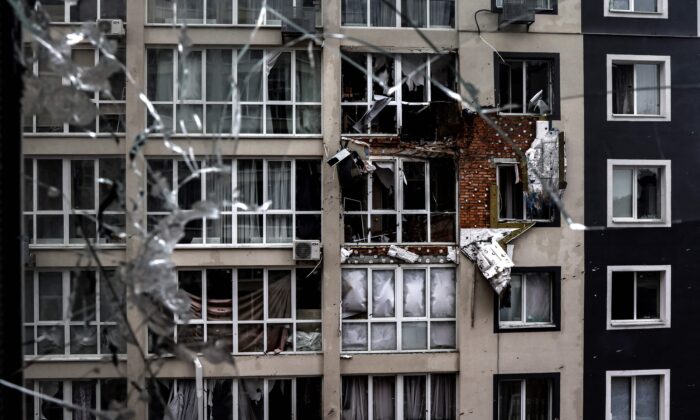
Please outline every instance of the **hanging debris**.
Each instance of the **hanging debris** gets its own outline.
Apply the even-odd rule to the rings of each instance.
[[[565,185],[563,178],[565,165],[564,148],[562,143],[560,130],[549,127],[548,121],[537,121],[536,138],[526,152],[528,175],[528,189],[526,196],[528,214],[538,215],[543,213],[545,209],[551,207],[551,200],[546,191],[555,191],[560,197]]]
[[[484,276],[499,295],[509,285],[511,269],[514,265],[512,260],[498,242],[517,229],[505,228],[494,229],[480,228],[473,229],[461,229],[460,246],[462,252],[471,260],[475,262]]]
[[[405,261],[413,263],[417,261],[419,257],[418,255],[405,249],[399,247],[395,245],[391,245],[389,249],[387,254],[392,257],[398,258]]]

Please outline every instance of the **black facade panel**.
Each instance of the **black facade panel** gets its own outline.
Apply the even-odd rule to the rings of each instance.
[[[595,228],[605,228],[607,221],[607,159],[671,159],[671,227],[627,228],[609,228],[587,231],[585,235],[585,259],[586,263],[584,341],[584,418],[588,420],[605,419],[605,373],[611,370],[671,369],[670,410],[672,419],[700,419],[700,407],[696,404],[700,394],[700,366],[698,359],[700,352],[700,211],[700,53],[700,39],[680,38],[585,35],[584,39],[585,131],[585,223]],[[606,54],[665,55],[670,56],[672,90],[671,95],[671,122],[629,122],[607,121],[606,82]],[[607,265],[671,265],[671,328],[619,330],[607,330]]]
[[[668,11],[667,18],[645,18],[610,16],[605,16],[605,8],[613,0],[581,0],[582,18],[582,29],[584,34],[618,34],[639,35],[698,36],[697,11],[697,4],[695,0],[668,0]]]

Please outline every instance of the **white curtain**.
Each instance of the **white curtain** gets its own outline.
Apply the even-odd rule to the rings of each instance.
[[[73,404],[82,407],[90,409],[95,409],[95,382],[77,381],[72,382],[72,396]],[[82,410],[75,410],[73,413],[73,420],[89,420],[95,418],[90,412]]]
[[[396,380],[394,376],[387,377],[373,377],[373,420],[395,420],[395,386]]]
[[[231,0],[207,0],[207,9],[206,13],[207,23],[214,24],[230,24],[232,21],[232,4]]]
[[[526,277],[526,314],[528,322],[551,322],[551,279],[549,273],[528,273]]]
[[[435,26],[454,27],[454,15],[455,9],[454,0],[430,0],[430,22],[431,26]],[[549,0],[538,0],[539,3],[547,3]]]
[[[402,0],[402,14],[408,19],[403,19],[402,24],[403,27],[411,27],[414,25],[417,27],[425,27],[427,23],[427,0]]]
[[[167,407],[167,411],[164,417],[164,420],[192,420],[198,418],[197,411],[197,403],[195,382],[182,380],[183,381],[178,381],[177,386],[172,387]]]
[[[635,64],[635,70],[636,74],[637,114],[656,115],[660,115],[660,93],[659,66],[656,64]]]
[[[446,318],[455,317],[455,273],[454,269],[448,268],[432,268],[430,276],[431,286],[431,303],[430,313],[432,318]]]
[[[268,198],[271,202],[270,209],[277,210],[291,210],[291,162],[287,161],[281,162],[269,162],[268,167]],[[267,215],[267,230],[268,242],[291,242],[292,220],[292,215]]]
[[[310,54],[306,51],[299,50],[296,54],[296,60],[297,64],[296,71],[296,97],[297,101],[306,102],[321,102],[321,61],[320,52],[314,51]]]
[[[455,376],[448,374],[442,374],[438,375],[431,375],[431,420],[454,420],[456,417],[456,393]]]
[[[372,272],[372,302],[373,306],[372,317],[393,317],[395,312],[395,298],[394,275],[394,271],[390,270],[376,270]]]
[[[370,8],[371,26],[380,27],[392,27],[396,26],[396,18],[395,3],[393,8],[386,3],[392,3],[396,0],[370,0]]]
[[[155,55],[155,63],[152,63],[156,66],[155,77],[155,88],[154,93],[150,99],[156,101],[173,101],[173,55],[172,51],[166,50],[155,50],[151,53]]]
[[[368,420],[368,398],[367,377],[351,376],[342,377],[342,420]]]
[[[262,180],[261,161],[251,160],[239,160],[237,173],[238,179],[238,183],[239,201],[247,206],[254,208],[262,203],[263,191],[259,190]],[[253,243],[262,241],[262,227],[259,215],[241,215],[238,219],[238,243]]]
[[[342,308],[343,318],[347,318],[360,314],[366,314],[367,310],[367,269],[342,269]]]
[[[178,73],[179,99],[202,99],[202,51],[191,51],[185,56],[180,58]]]
[[[418,87],[426,85],[426,73],[427,69],[426,60],[427,56],[423,54],[405,54],[401,56],[401,60],[402,70],[401,68],[402,78],[405,78],[405,84],[409,91],[415,91]],[[427,101],[427,93],[423,99]]]
[[[231,173],[229,172],[206,173],[206,200],[216,204],[218,208],[229,212],[231,208],[232,193]],[[230,216],[224,215],[220,215],[219,219],[207,220],[208,229],[207,230],[207,239],[208,243],[231,243],[231,221]],[[231,165],[231,161],[227,160],[224,163],[224,167],[230,169]]]
[[[631,416],[631,379],[628,377],[611,378],[611,406],[612,420],[630,420]]]
[[[404,302],[403,315],[407,317],[421,317],[425,316],[425,270],[403,270],[403,300]]]
[[[367,21],[367,0],[342,0],[342,25],[365,25]]]
[[[659,420],[660,396],[660,383],[659,376],[638,376],[636,379],[636,420]]]
[[[512,274],[509,289],[506,293],[509,295],[502,294],[500,298],[500,321],[522,321],[522,275],[516,274]]]
[[[404,376],[404,420],[426,420],[426,389],[425,376]]]
[[[613,113],[618,114],[634,114],[634,66],[629,64],[613,64],[612,72],[613,84],[612,91],[613,99]]]

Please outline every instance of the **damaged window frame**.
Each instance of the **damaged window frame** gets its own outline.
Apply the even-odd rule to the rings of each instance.
[[[523,178],[521,174],[522,165],[516,159],[508,159],[496,158],[494,162],[496,173],[496,185],[498,189],[497,204],[498,202],[498,221],[503,223],[518,222],[524,222],[531,221],[536,222],[536,226],[541,227],[556,227],[560,225],[560,213],[554,204],[550,202],[550,210],[554,214],[548,219],[536,219],[530,217],[530,212],[527,205],[527,198],[525,192],[523,179],[527,180],[527,177]],[[502,197],[503,189],[501,185],[501,168],[514,167],[515,175],[515,180],[520,180],[514,184],[517,193],[519,183],[522,197],[522,207],[519,213],[523,215],[523,218],[516,218],[502,217],[503,208]],[[518,213],[514,207],[513,211],[516,215]],[[513,203],[515,205],[520,203]]]
[[[213,226],[213,220],[207,219],[197,219],[191,223],[195,227],[185,227],[198,236],[192,236],[190,243],[181,242],[188,239],[187,235],[175,246],[185,248],[243,247],[278,248],[287,248],[292,247],[295,240],[305,240],[298,238],[298,224],[306,217],[322,218],[322,209],[314,210],[298,210],[301,204],[297,202],[297,163],[304,161],[317,162],[320,169],[322,161],[310,158],[271,158],[267,159],[223,158],[226,167],[231,169],[231,173],[205,173],[187,182],[200,184],[200,199],[207,198],[207,181],[210,176],[228,175],[232,189],[229,193],[230,198],[237,188],[239,180],[238,176],[239,162],[244,161],[260,162],[262,167],[262,196],[259,201],[263,205],[259,206],[254,203],[244,203],[248,208],[244,209],[234,205],[221,208],[221,203],[217,203],[220,209],[220,218],[217,222],[225,224],[226,218],[230,218],[230,227],[226,228],[231,238],[231,242],[224,242],[220,236],[218,242],[209,242],[208,229]],[[288,209],[275,209],[274,204],[265,209],[264,204],[268,202],[269,188],[269,164],[278,162],[290,163],[290,203]],[[288,241],[270,242],[268,228],[268,219],[276,216],[287,216],[291,218],[291,235]],[[247,216],[257,216],[261,221],[259,228],[262,234],[259,242],[240,242],[239,233],[239,218]],[[174,185],[174,180],[182,180],[191,175],[190,169],[186,174],[179,174],[182,165],[186,166],[184,160],[169,158],[150,157],[146,160],[150,163],[156,161],[171,163],[172,178],[167,180],[169,186]],[[149,210],[146,203],[146,212],[149,229],[156,220],[169,214],[168,209]],[[194,162],[202,169],[212,165],[205,160],[198,160]],[[150,192],[153,187],[145,180],[144,187],[151,199]],[[320,238],[306,238],[306,240],[320,240]],[[178,201],[176,191],[173,198]],[[324,189],[321,184],[321,194]]]
[[[25,169],[27,177],[32,178],[24,180],[26,191],[23,215],[30,247],[35,248],[64,247],[85,247],[85,239],[80,229],[76,230],[77,237],[71,237],[71,219],[84,220],[94,225],[95,235],[88,237],[92,244],[101,248],[125,247],[125,240],[117,237],[110,241],[105,239],[97,229],[98,224],[97,220],[100,207],[104,198],[108,194],[107,187],[98,181],[102,174],[99,163],[114,160],[120,162],[119,179],[113,180],[123,185],[125,173],[125,159],[120,156],[100,156],[99,158],[79,157],[64,158],[30,157],[25,158]],[[93,209],[73,209],[73,183],[75,175],[72,170],[73,162],[93,162]],[[60,182],[60,185],[50,185],[58,190],[58,197],[53,197],[53,192],[49,190],[47,185],[40,185],[39,168],[41,161],[60,161],[62,175],[60,180],[50,180]],[[40,242],[38,237],[39,217],[55,219],[61,217],[61,238],[47,238]],[[111,225],[115,228],[125,229],[126,224],[126,214],[123,208],[116,210],[108,207],[103,213],[108,223],[121,218],[120,226]],[[39,209],[40,198],[46,196],[55,201],[60,201],[60,209],[43,210]]]
[[[418,22],[407,15],[408,22],[402,22],[403,18],[402,15],[407,13],[402,11],[404,1],[390,0],[395,4],[390,5],[384,4],[377,10],[379,17],[375,17],[372,12],[372,6],[377,3],[381,3],[385,0],[343,0],[341,4],[341,16],[342,26],[347,27],[369,27],[378,28],[413,27],[413,25],[420,28],[446,28],[451,29],[455,27],[455,21],[456,9],[454,0],[424,0],[425,6],[423,18],[426,22]],[[451,9],[450,24],[446,25],[442,25],[438,23],[432,25],[431,11],[449,7],[451,3]],[[348,10],[348,3],[364,2],[366,7],[361,16],[355,16],[355,14]],[[394,22],[387,25],[386,22],[381,22],[384,18]],[[385,13],[390,16],[384,16]]]
[[[511,271],[511,282],[508,287],[500,296],[494,292],[494,333],[560,331],[561,319],[561,267],[555,266],[548,267],[514,267]],[[537,322],[527,321],[527,306],[526,302],[527,278],[528,274],[533,275],[547,275],[550,281],[550,293],[549,297],[550,309],[550,321],[544,322]],[[510,293],[510,289],[513,276],[520,276],[522,283],[526,286],[521,286],[521,321],[501,321],[500,308],[501,310],[501,303],[506,297],[505,293]],[[507,297],[512,299],[512,294]]]
[[[101,271],[86,269],[69,270],[61,269],[42,268],[27,272],[23,289],[25,304],[25,315],[31,310],[31,322],[26,315],[23,324],[25,331],[25,337],[24,354],[25,360],[43,360],[84,359],[102,358],[106,355],[113,355],[106,340],[105,331],[116,331],[116,336],[121,337],[118,324],[122,322],[115,313],[115,320],[103,319],[104,311],[102,304],[107,303],[106,299],[114,298],[108,287],[105,291],[100,290],[111,280],[115,288],[121,287],[114,276],[115,269],[108,269],[104,272],[113,280],[103,279]],[[60,276],[61,296],[52,296],[61,300],[62,319],[48,320],[40,320],[40,312],[42,300],[40,282],[42,275]],[[80,319],[84,316],[78,313],[70,314],[76,304],[76,293],[80,290],[80,286],[75,290],[72,286],[72,281],[79,282],[87,280],[80,273],[88,272],[95,276],[90,279],[94,282],[94,307],[87,307],[93,314],[93,320]],[[87,327],[94,328],[95,334],[95,353],[81,352],[79,347],[75,352],[72,348],[74,344],[71,338],[71,330]],[[50,349],[46,352],[40,351],[41,342],[39,330],[51,328],[62,331],[62,349],[54,348],[61,352],[55,352]],[[126,342],[122,342],[123,346],[117,354],[125,357],[126,351]],[[120,297],[122,306],[126,304],[125,298],[126,288],[121,291],[125,294]],[[52,280],[51,276],[45,279]],[[71,314],[77,318],[72,319]]]
[[[228,353],[237,354],[263,354],[273,352],[266,350],[268,346],[267,339],[269,326],[287,326],[291,329],[287,340],[291,340],[291,349],[280,351],[286,354],[315,354],[321,352],[322,348],[315,350],[297,350],[299,326],[307,326],[311,328],[317,327],[320,335],[322,319],[322,307],[319,306],[319,319],[299,317],[297,310],[297,295],[299,290],[297,283],[311,280],[302,277],[307,270],[303,267],[261,267],[238,269],[232,267],[200,269],[195,267],[190,268],[184,267],[178,268],[178,273],[184,272],[199,273],[199,282],[201,293],[201,306],[199,318],[182,319],[176,318],[176,327],[172,338],[177,342],[180,329],[201,326],[202,341],[195,344],[207,343],[212,344],[208,339],[208,326],[230,326],[232,344],[228,343]],[[263,298],[262,319],[239,320],[239,299],[241,298],[238,294],[239,270],[248,270],[259,271],[263,275],[260,279],[263,286],[261,290]],[[207,270],[231,271],[231,319],[210,319],[207,315],[208,303],[207,294],[209,288],[207,274]],[[289,318],[270,318],[269,313],[269,274],[271,272],[288,272],[290,276],[290,292],[289,301],[291,305]],[[240,327],[245,325],[256,326],[262,326],[263,334],[261,343],[264,350],[245,352],[239,350]],[[178,285],[180,282],[180,275],[178,275]],[[320,278],[313,276],[320,282]],[[190,343],[182,343],[186,345]]]
[[[606,58],[607,108],[607,121],[671,121],[671,57],[667,55],[635,55],[607,54]],[[638,112],[638,104],[637,100],[639,90],[650,90],[646,88],[637,88],[637,65],[655,65],[657,69],[657,87],[655,91],[658,95],[659,114],[643,114]],[[614,113],[614,96],[620,96],[616,92],[613,74],[615,65],[633,65],[633,95],[632,99],[633,113]]]
[[[417,106],[428,107],[433,100],[433,89],[442,92],[433,82],[431,71],[434,62],[445,59],[451,61],[448,65],[453,69],[457,69],[457,53],[450,51],[439,55],[430,52],[418,53],[381,54],[350,50],[343,50],[344,55],[341,65],[341,79],[343,68],[359,71],[354,65],[364,66],[364,76],[365,86],[363,92],[365,100],[361,101],[344,100],[345,93],[342,89],[344,84],[341,80],[341,131],[343,135],[350,135],[363,136],[374,135],[385,136],[398,134],[403,124],[403,107]],[[352,125],[348,122],[348,131],[343,127],[345,119],[349,119],[353,115],[344,109],[365,108],[364,114],[372,110],[374,105],[381,101],[374,92],[375,85],[380,86],[370,75],[376,76],[373,69],[373,63],[375,56],[385,56],[393,62],[393,72],[390,76],[395,85],[403,79],[402,68],[402,57],[407,56],[424,56],[425,60],[424,73],[425,83],[424,85],[426,100],[417,102],[407,102],[403,100],[403,89],[406,81],[394,91],[386,108],[393,108],[395,115],[393,131],[384,131],[379,128],[375,132],[371,121],[368,121],[362,132],[359,133],[352,129]],[[349,54],[361,54],[366,62],[358,62],[352,63],[347,60],[354,60]],[[458,92],[456,77],[447,88]],[[388,85],[384,89],[384,94],[394,85]],[[373,120],[377,120],[385,108]],[[431,61],[436,56],[441,57]],[[354,122],[359,122],[362,116]]]
[[[73,126],[66,122],[59,122],[53,126],[47,125],[48,129],[40,129],[39,122],[40,114],[23,115],[23,131],[24,135],[35,137],[42,136],[56,136],[103,137],[116,135],[124,136],[126,132],[126,81],[124,73],[118,72],[109,78],[119,77],[124,78],[122,92],[111,92],[112,98],[101,92],[92,92],[82,91],[94,104],[98,114],[90,126],[83,127]],[[30,44],[25,44],[24,54],[27,61],[27,73],[41,80],[49,77],[60,79],[60,86],[71,86],[69,80],[58,75],[50,69],[45,69],[36,49]],[[79,64],[73,55],[76,51],[90,51],[95,55],[90,67],[97,66],[104,57],[102,53],[90,44],[79,44],[72,47],[69,57],[77,65]],[[126,45],[120,42],[114,55],[120,63],[126,63]],[[109,115],[118,117],[117,129],[113,130],[109,125],[104,117]],[[113,109],[121,112],[106,113],[105,110]],[[42,49],[40,53],[46,53]]]
[[[126,0],[121,0],[122,3],[119,11],[113,14],[102,16],[102,3],[118,3],[118,0],[82,0],[73,5],[72,2],[63,0],[43,0],[41,5],[43,10],[47,11],[51,19],[51,23],[75,23],[92,22],[98,19],[117,19],[126,20]],[[74,9],[77,15],[81,2],[90,3],[94,3],[95,18],[91,18],[86,20],[72,20],[72,13]],[[61,15],[61,20],[53,20]]]
[[[297,63],[303,59],[308,59],[308,49],[290,48],[276,50],[259,48],[246,51],[246,59],[252,55],[262,53],[262,59],[255,62],[251,74],[239,83],[252,84],[254,79],[259,79],[259,98],[255,100],[240,99],[241,118],[240,133],[241,137],[295,137],[316,138],[322,136],[323,131],[321,113],[323,89],[320,85],[320,76],[314,79],[318,85],[318,101],[306,101],[299,98],[301,90],[299,74],[304,68]],[[199,98],[182,98],[183,94],[179,80],[182,69],[181,63],[192,58],[181,56],[176,48],[162,47],[149,47],[146,51],[146,90],[152,103],[158,111],[163,122],[165,131],[177,136],[208,137],[233,134],[233,102],[230,92],[226,92],[227,100],[215,100],[207,98],[207,54],[221,51],[231,54],[231,80],[228,88],[233,89],[239,82],[239,70],[245,67],[238,65],[240,48],[193,48],[189,52],[194,58],[194,65],[200,73],[199,88]],[[289,64],[288,80],[289,98],[280,100],[270,99],[268,85],[274,81],[269,64],[276,52],[289,55]],[[149,78],[157,84],[159,75],[158,70],[149,69],[150,62],[159,67],[158,58],[164,57],[160,54],[170,55],[164,66],[170,61],[172,65],[165,77],[172,77],[172,90],[163,92],[169,99],[157,100],[154,96],[158,87],[149,86]],[[289,132],[274,133],[271,109],[275,107],[289,109],[290,113],[284,121],[291,121],[291,127]],[[311,109],[318,117],[318,132],[304,132],[301,110]],[[196,120],[182,121],[188,133],[183,132],[178,115],[180,110],[187,106],[196,108],[195,114],[200,118],[201,131]],[[315,70],[320,74],[321,50],[313,49]],[[222,107],[229,114],[222,119],[221,112],[208,111],[209,107]],[[214,118],[214,126],[209,127],[208,112],[220,115]],[[153,117],[145,110],[149,126],[153,123]],[[254,110],[253,114],[246,115],[246,109]],[[191,74],[192,66],[187,66]],[[153,133],[161,137],[163,133]],[[153,54],[154,59],[149,58]]]
[[[457,350],[456,310],[457,302],[456,292],[457,282],[457,271],[455,265],[413,265],[401,267],[394,265],[353,266],[341,266],[341,285],[344,280],[342,272],[348,271],[365,270],[366,294],[363,298],[367,301],[365,315],[358,318],[354,316],[343,317],[343,292],[341,292],[341,353],[400,353],[433,352],[453,352]],[[431,286],[433,270],[452,270],[454,285],[454,298],[453,307],[455,312],[454,316],[442,317],[432,317],[431,312]],[[393,316],[371,316],[373,310],[374,290],[373,271],[387,271],[393,273],[394,300],[393,309]],[[405,309],[404,295],[407,293],[405,271],[424,271],[423,282],[424,295],[423,304],[423,316],[404,316]],[[396,344],[394,349],[372,349],[372,326],[376,324],[390,324],[395,326],[395,338]],[[410,348],[404,349],[403,336],[403,327],[405,323],[416,324],[425,324],[425,348]],[[346,326],[351,324],[366,326],[366,350],[344,348],[344,333]],[[434,323],[443,324],[453,324],[453,332],[454,346],[433,348],[431,327]]]
[[[607,330],[638,329],[665,328],[671,328],[671,265],[629,265],[625,266],[607,266]],[[658,303],[659,318],[637,318],[638,273],[659,273],[658,292]],[[613,307],[615,303],[613,300],[613,285],[615,273],[632,273],[633,277],[633,308],[632,306],[633,316],[631,319],[613,319]]]
[[[239,403],[240,392],[246,392],[242,388],[241,381],[262,382],[262,389],[256,388],[262,392],[261,399],[254,404],[263,404],[262,415],[258,420],[276,420],[271,417],[272,406],[277,410],[291,409],[288,418],[301,419],[303,414],[309,414],[299,412],[303,408],[302,399],[309,391],[303,392],[301,387],[305,385],[312,387],[318,387],[318,393],[313,393],[318,399],[317,415],[320,419],[322,411],[321,400],[322,376],[282,376],[280,377],[242,377],[237,378],[225,377],[220,378],[214,377],[205,377],[202,384],[203,388],[203,419],[216,418],[229,418],[233,420],[245,420],[251,418],[247,414],[239,415],[239,409],[248,405]],[[149,393],[160,394],[151,396],[146,419],[155,420],[171,416],[157,417],[153,405],[165,402],[166,407],[157,407],[161,410],[166,410],[171,395],[164,395],[162,391],[166,391],[170,394],[174,391],[178,394],[182,382],[195,383],[195,379],[172,378],[149,379],[148,387]],[[231,412],[228,417],[213,417],[216,402],[214,390],[219,381],[224,381],[224,388],[230,386],[231,391],[228,401],[218,401],[231,406]],[[290,381],[291,389],[288,396],[291,407],[285,407],[287,400],[281,402],[285,404],[273,405],[269,395],[275,384],[281,381]],[[211,397],[212,405],[207,404]]]
[[[93,396],[95,400],[95,406],[88,407],[95,410],[111,410],[114,404],[118,407],[125,407],[127,400],[127,379],[121,378],[44,379],[33,379],[25,381],[25,387],[35,392],[54,397],[60,393],[63,403],[69,404],[80,405],[80,403],[74,399],[73,392],[74,384],[78,382],[87,382],[93,385]],[[27,418],[37,419],[42,418],[47,418],[43,412],[43,405],[50,409],[52,408],[62,413],[57,419],[73,420],[74,416],[73,411],[54,403],[45,401],[39,398],[35,398],[25,395],[23,397]],[[52,395],[48,394],[42,384],[57,383],[59,388],[56,394]],[[117,392],[112,393],[104,392],[110,388]],[[109,400],[109,396],[117,398]],[[55,419],[58,417],[51,417],[49,418]],[[85,417],[90,418],[87,414]]]
[[[497,374],[493,376],[494,380],[494,391],[493,389],[494,400],[493,404],[494,410],[493,418],[499,420],[507,420],[511,418],[507,414],[501,415],[500,408],[502,397],[501,393],[502,389],[501,385],[508,382],[513,383],[520,383],[519,396],[518,400],[520,404],[519,410],[520,415],[515,418],[526,419],[532,418],[526,414],[527,400],[527,383],[537,381],[547,381],[549,390],[548,395],[548,413],[543,418],[550,420],[556,420],[560,418],[560,373],[529,373],[527,374]],[[536,416],[541,416],[542,413],[535,413]]]
[[[366,198],[368,208],[364,210],[345,210],[347,197],[343,197],[343,213],[344,219],[349,216],[359,216],[363,218],[365,228],[363,240],[350,242],[345,238],[344,243],[355,244],[365,243],[398,244],[454,244],[457,240],[456,234],[457,224],[457,186],[455,182],[454,199],[454,211],[432,211],[431,171],[430,167],[431,159],[400,158],[379,158],[369,160],[373,165],[380,169],[379,165],[386,163],[392,164],[394,169],[393,179],[394,185],[393,198],[394,202],[393,209],[373,209],[373,183],[375,182],[376,170],[365,176],[367,193]],[[405,163],[424,163],[425,193],[424,209],[404,209],[404,192],[407,187],[403,170]],[[407,242],[403,240],[404,216],[413,216],[426,216],[426,240],[422,242]],[[433,235],[432,228],[432,218],[451,214],[454,219],[453,224],[453,231],[454,241],[448,242],[435,242],[431,241]],[[372,232],[373,220],[378,216],[396,216],[396,225],[395,240],[381,241],[381,237],[388,236],[381,232]],[[380,238],[380,241],[372,241],[373,238]],[[392,232],[389,232],[389,239],[391,239]]]
[[[660,420],[670,420],[670,391],[671,373],[670,369],[654,369],[650,370],[628,370],[606,371],[605,420],[613,420],[613,404],[612,388],[614,379],[629,379],[629,408],[628,417],[632,420],[637,419],[637,406],[636,402],[637,398],[637,379],[644,377],[654,377],[658,378],[659,391],[658,398],[658,405],[659,411],[656,418]]]
[[[515,52],[501,52],[493,54],[494,70],[495,101],[500,115],[525,116],[534,115],[532,116],[544,115],[544,113],[538,111],[518,112],[515,110],[500,110],[500,108],[508,104],[501,103],[501,98],[504,87],[501,83],[501,75],[503,68],[508,62],[521,63],[525,63],[522,67],[522,101],[520,107],[527,107],[531,98],[527,96],[527,76],[526,63],[531,62],[546,62],[549,66],[549,79],[548,84],[549,94],[548,98],[544,97],[540,98],[549,106],[549,111],[545,114],[553,119],[557,120],[561,118],[560,105],[560,53],[541,53],[529,52],[525,53]]]
[[[671,227],[671,160],[641,160],[607,159],[607,227]],[[658,169],[658,176],[656,192],[659,208],[660,218],[641,218],[636,214],[638,209],[638,198],[636,176],[638,169]],[[632,217],[614,217],[614,173],[616,169],[627,169],[632,170],[631,200],[632,210]]]

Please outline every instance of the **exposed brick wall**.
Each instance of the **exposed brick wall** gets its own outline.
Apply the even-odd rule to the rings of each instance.
[[[496,181],[496,173],[493,158],[517,158],[517,154],[506,140],[502,139],[497,132],[480,117],[468,114],[465,118],[465,129],[464,136],[460,141],[460,155],[458,165],[459,179],[459,228],[490,227],[490,188]],[[523,151],[527,150],[535,137],[536,129],[536,119],[532,117],[512,117],[494,117],[494,122],[506,132],[519,148]]]

